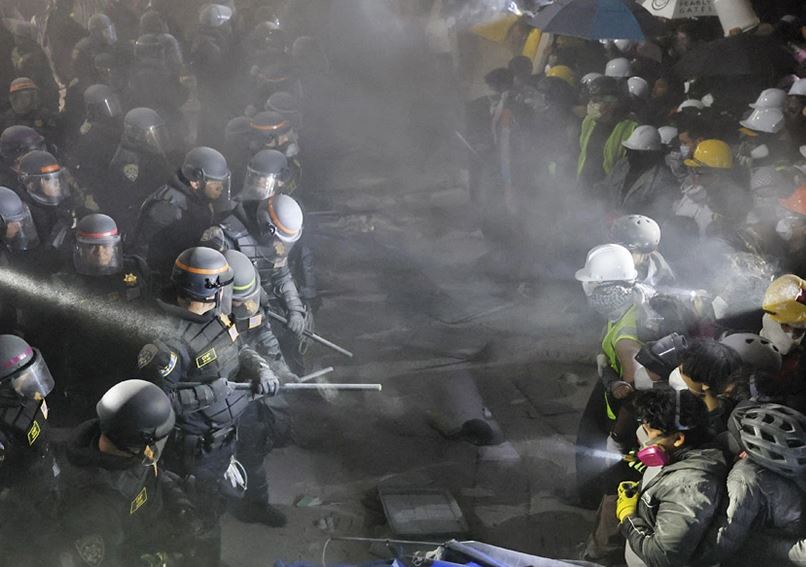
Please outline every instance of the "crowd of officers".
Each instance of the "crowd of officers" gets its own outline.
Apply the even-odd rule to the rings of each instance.
[[[555,227],[558,235],[572,225],[575,235],[565,234],[565,257],[580,257],[579,242],[588,250],[583,267],[574,273],[590,306],[606,321],[597,358],[598,380],[580,423],[577,446],[577,477],[581,502],[599,510],[597,526],[586,547],[585,559],[632,566],[806,564],[803,507],[806,476],[806,284],[804,268],[806,236],[806,77],[806,21],[798,3],[774,2],[797,10],[744,29],[722,30],[705,20],[668,23],[666,34],[640,43],[632,41],[590,42],[562,37],[555,39],[547,68],[536,74],[529,59],[520,56],[485,77],[492,94],[467,107],[478,128],[468,130],[476,152],[486,150],[487,160],[472,159],[471,188],[479,206],[503,209],[511,221]],[[761,60],[763,69],[735,71],[736,60],[726,54],[738,44],[747,50],[748,60]],[[707,54],[709,42],[724,50],[699,69],[691,65],[692,54]]]
[[[304,354],[317,303],[313,259],[303,236],[303,209],[298,201],[308,193],[301,167],[305,137],[301,119],[316,97],[304,96],[307,79],[324,80],[326,59],[312,36],[293,37],[282,29],[271,2],[243,14],[231,2],[199,3],[196,24],[181,30],[173,25],[170,2],[109,2],[83,26],[72,18],[72,0],[53,0],[41,25],[9,17],[0,29],[0,76],[7,77],[0,137],[0,261],[0,543],[0,564],[12,566],[220,565],[221,552],[220,518],[229,505],[238,520],[275,527],[286,523],[283,514],[269,504],[264,459],[273,447],[290,442],[290,418],[280,389],[304,375]]]

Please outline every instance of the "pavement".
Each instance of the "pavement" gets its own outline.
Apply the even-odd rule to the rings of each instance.
[[[323,215],[309,209],[305,222],[315,254],[323,304],[316,317],[319,333],[355,352],[352,361],[316,345],[308,351],[309,368],[337,367],[329,382],[381,382],[384,392],[340,393],[325,397],[317,392],[288,394],[295,427],[295,444],[272,452],[267,460],[272,502],[288,515],[288,526],[278,529],[242,524],[227,515],[224,520],[224,557],[231,566],[254,567],[299,560],[320,564],[364,562],[383,555],[385,546],[359,542],[329,541],[330,536],[397,537],[386,521],[378,494],[378,488],[418,492],[445,490],[455,499],[468,526],[462,537],[553,558],[576,558],[592,526],[593,513],[574,506],[574,442],[578,419],[595,379],[590,353],[594,353],[601,325],[588,315],[581,292],[571,278],[517,278],[510,275],[528,273],[530,257],[503,254],[483,236],[455,171],[432,168],[426,173],[400,175],[406,168],[383,168],[367,146],[336,164]],[[456,422],[467,410],[500,426],[501,443],[485,447],[443,436],[434,425]],[[449,536],[422,534],[418,539],[441,542]],[[540,250],[540,241],[519,248]]]

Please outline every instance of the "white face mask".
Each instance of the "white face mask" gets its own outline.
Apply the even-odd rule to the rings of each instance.
[[[690,157],[691,153],[691,149],[689,146],[685,145],[681,145],[679,154],[680,152],[681,159],[686,159]]]
[[[669,384],[673,389],[677,391],[681,391],[688,390],[688,386],[683,379],[679,367],[670,373],[669,380]]]
[[[769,155],[769,149],[765,143],[754,148],[750,153],[750,158],[757,160],[767,158]]]
[[[803,334],[796,341],[789,333],[785,332],[779,323],[772,319],[769,314],[764,314],[762,321],[762,328],[760,336],[769,340],[778,348],[782,355],[786,355],[796,347],[800,345],[803,339]]]
[[[644,448],[650,440],[650,438],[643,426],[639,426],[636,431],[636,436],[639,443],[639,447]]]

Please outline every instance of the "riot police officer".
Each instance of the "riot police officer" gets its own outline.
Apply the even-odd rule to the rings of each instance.
[[[289,174],[284,184],[283,193],[292,194],[299,188],[302,164],[300,160],[298,135],[290,119],[286,118],[281,113],[270,111],[263,111],[254,116],[251,121],[251,138],[250,149],[253,154],[263,149],[274,149],[284,154],[288,161]]]
[[[30,207],[33,218],[42,246],[42,270],[49,270],[54,273],[67,263],[71,250],[71,230],[75,225],[78,206],[67,172],[49,152],[35,150],[20,158],[18,175],[22,196]]]
[[[197,147],[187,153],[183,164],[168,183],[146,199],[141,208],[132,238],[131,249],[133,253],[145,258],[152,270],[165,274],[170,272],[173,259],[183,250],[196,244],[203,231],[212,224],[213,218],[212,204],[220,199],[229,200],[230,171],[225,158],[220,152],[208,147]]]
[[[77,131],[72,133],[74,137],[70,154],[72,170],[81,184],[89,187],[102,199],[102,190],[106,189],[106,183],[109,164],[113,157],[116,145],[120,139],[122,130],[121,116],[122,108],[119,96],[111,87],[101,84],[96,84],[88,87],[83,94],[83,123],[77,126]]]
[[[89,35],[78,42],[73,49],[72,58],[72,69],[74,78],[80,81],[98,82],[101,78],[95,73],[94,58],[101,53],[107,53],[113,55],[117,61],[118,66],[127,64],[124,52],[118,44],[117,30],[111,19],[105,14],[98,13],[91,16],[88,23]]]
[[[46,343],[52,345],[49,359],[55,363],[60,380],[57,401],[65,403],[65,411],[61,412],[72,422],[80,422],[90,417],[94,403],[109,386],[121,379],[142,345],[150,337],[129,333],[120,333],[105,327],[103,322],[86,316],[82,311],[102,312],[102,307],[93,307],[100,302],[102,306],[120,302],[143,307],[150,298],[150,273],[143,259],[123,254],[118,226],[112,218],[103,214],[94,213],[84,217],[78,222],[75,230],[72,267],[53,276],[53,281],[66,289],[79,292],[82,297],[78,305],[67,305],[51,313],[49,319],[49,327],[55,335]],[[64,335],[64,328],[71,328],[72,332]]]
[[[160,385],[170,397],[177,414],[176,430],[166,449],[166,467],[185,478],[192,477],[195,488],[194,501],[206,525],[204,564],[218,565],[220,554],[220,516],[225,511],[227,495],[241,495],[242,483],[227,481],[239,477],[234,459],[238,419],[252,399],[251,391],[233,389],[231,380],[247,377],[252,381],[254,394],[276,394],[279,383],[265,361],[254,351],[241,344],[237,328],[230,319],[233,272],[225,257],[211,248],[197,247],[185,250],[176,258],[165,298],[158,302],[161,309],[176,320],[176,326],[171,333],[144,346],[137,359],[143,376]]]
[[[172,137],[162,117],[155,111],[149,108],[134,108],[126,114],[123,124],[123,130],[117,149],[108,164],[108,175],[111,191],[103,205],[118,218],[124,230],[132,227],[137,217],[137,210],[151,192],[168,178],[171,172],[169,156],[173,147]]]
[[[0,544],[4,546],[0,565],[19,565],[24,566],[41,564],[31,557],[31,550],[46,547],[49,526],[59,470],[54,460],[49,441],[48,406],[45,399],[54,387],[54,380],[40,352],[15,335],[0,335],[0,458],[0,490],[4,490],[4,498],[0,499]],[[37,526],[42,529],[30,530],[29,526]]]
[[[4,127],[19,125],[27,126],[35,129],[45,137],[55,140],[62,133],[57,116],[42,106],[40,90],[37,84],[28,77],[18,77],[11,82],[9,89],[9,99],[11,107],[3,116]]]
[[[42,106],[52,113],[59,113],[59,88],[54,78],[47,55],[37,41],[38,29],[32,23],[24,21],[15,21],[11,26],[15,46],[12,52],[12,60],[15,72],[17,77],[29,77],[40,88],[40,99]]]
[[[44,137],[31,127],[19,125],[15,125],[4,129],[0,135],[0,157],[2,161],[0,168],[0,178],[5,186],[16,186],[19,172],[19,161],[26,153],[36,150],[47,151]]]
[[[290,174],[288,161],[284,154],[276,150],[262,150],[253,156],[249,161],[246,167],[246,172],[241,191],[237,197],[239,201],[246,203],[251,202],[255,203],[267,199],[277,192],[281,192],[289,178]]]
[[[0,267],[7,268],[24,273],[30,273],[39,262],[38,252],[39,238],[29,208],[13,190],[0,186],[0,244]],[[25,302],[28,298],[22,297],[16,290],[4,288],[0,292],[0,330],[7,332],[20,328],[20,310],[24,309]]]
[[[194,517],[192,507],[177,476],[157,467],[166,441],[174,428],[175,416],[168,396],[155,385],[142,380],[126,380],[110,388],[97,403],[95,418],[83,423],[74,430],[66,449],[66,461],[63,473],[64,492],[59,505],[60,537],[56,539],[55,556],[50,564],[85,566],[107,565],[111,567],[150,564],[159,557],[162,565],[175,553],[187,557],[187,536],[194,533]]]
[[[269,486],[264,464],[265,458],[274,447],[281,447],[289,442],[291,435],[291,423],[286,401],[280,396],[262,398],[246,408],[240,419],[236,454],[238,461],[242,463],[247,474],[248,486],[243,498],[233,507],[232,514],[241,521],[248,523],[262,523],[272,527],[285,525],[285,516],[276,508],[268,504]],[[272,331],[270,321],[265,314],[268,304],[268,296],[261,286],[259,273],[247,256],[235,250],[227,250],[224,254],[233,270],[232,317],[239,331],[249,345],[266,359],[271,369],[282,383],[295,381],[299,378],[289,370],[283,358],[277,339]]]

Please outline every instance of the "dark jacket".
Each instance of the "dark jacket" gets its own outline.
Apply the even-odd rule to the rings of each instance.
[[[724,494],[727,466],[724,454],[720,449],[704,448],[683,450],[675,455],[675,462],[667,466],[641,490],[636,514],[620,524],[622,531],[633,551],[650,567],[679,567],[688,563],[705,533]]]
[[[796,538],[800,531],[802,492],[795,483],[747,459],[740,459],[732,468],[727,479],[727,496],[719,507],[718,511],[697,552],[695,565],[712,565],[730,560],[730,565],[734,564],[732,557],[744,546],[763,547],[752,537],[765,530],[775,530],[777,536],[789,535]]]
[[[659,220],[672,214],[672,203],[680,197],[679,184],[663,161],[645,170],[636,177],[630,175],[631,168],[629,159],[625,157],[617,162],[614,167],[602,183],[602,195],[607,195],[609,202],[613,208],[629,214],[643,214]]]

